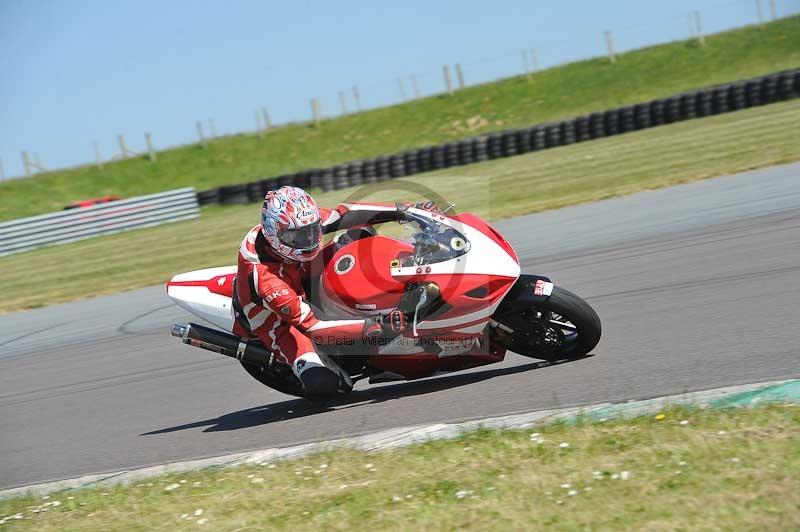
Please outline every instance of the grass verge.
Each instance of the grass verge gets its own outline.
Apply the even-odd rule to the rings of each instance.
[[[480,431],[468,433],[455,440],[431,442],[393,451],[368,454],[352,451],[327,452],[296,460],[241,468],[206,470],[157,478],[130,486],[98,488],[0,501],[0,516],[22,514],[22,518],[5,521],[9,530],[124,530],[197,529],[199,524],[215,530],[444,530],[619,529],[674,530],[797,530],[800,526],[800,407],[772,405],[755,409],[671,409],[659,415],[627,420],[550,425],[531,431]]]
[[[459,211],[469,211],[494,219],[552,209],[800,159],[800,100],[737,112],[520,156],[384,182],[373,188],[341,190],[316,196],[320,205],[331,206],[358,193],[370,200],[413,200],[426,198],[407,190],[413,185],[456,203]],[[240,239],[258,220],[257,205],[205,208],[200,219],[93,239],[0,258],[0,273],[4,281],[4,296],[0,304],[1,313],[142,287],[166,281],[177,272],[234,263]]]
[[[451,96],[437,96],[324,121],[320,129],[302,123],[279,128],[262,137],[242,134],[213,140],[206,149],[196,144],[160,152],[155,165],[140,157],[107,164],[102,171],[90,166],[45,173],[30,179],[19,179],[0,184],[0,221],[58,210],[71,201],[113,193],[126,197],[186,186],[202,189],[259,179],[307,168],[325,166],[497,130],[549,121],[672,95],[685,90],[752,77],[800,65],[800,15],[756,27],[748,27],[706,37],[706,48],[693,41],[674,42],[621,54],[613,65],[604,58],[590,59],[545,70],[528,77],[521,76],[470,87]]]

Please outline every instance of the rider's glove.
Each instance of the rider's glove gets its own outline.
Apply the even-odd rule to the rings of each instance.
[[[374,337],[378,336],[385,337],[393,337],[402,334],[406,329],[408,325],[407,319],[404,313],[396,309],[386,314],[369,317],[365,322],[364,329],[364,336],[369,337]]]

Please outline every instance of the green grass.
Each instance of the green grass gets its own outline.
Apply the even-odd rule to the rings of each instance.
[[[354,451],[327,452],[296,460],[228,469],[214,469],[157,478],[128,486],[89,489],[0,501],[0,517],[21,513],[24,518],[7,521],[8,530],[196,530],[199,526],[215,530],[755,530],[797,530],[800,526],[800,407],[775,405],[756,409],[703,410],[675,409],[666,411],[663,420],[651,415],[630,420],[550,425],[535,429],[540,435],[532,438],[531,431],[476,431],[454,440],[430,442],[398,450],[366,454]]]
[[[491,219],[536,212],[800,159],[800,100],[796,100],[564,147],[382,183],[377,186],[343,190],[317,195],[318,203],[327,207],[348,199],[382,200],[386,201],[440,198],[440,203],[456,202],[458,211],[470,211]],[[208,267],[234,264],[239,243],[245,232],[258,222],[258,205],[205,208],[200,219],[82,241],[0,258],[0,272],[4,287],[0,312],[8,312],[162,283],[178,272]]]
[[[800,15],[767,24],[764,29],[750,27],[710,36],[704,49],[694,41],[675,42],[622,54],[615,65],[602,58],[586,60],[542,71],[528,78],[517,77],[471,87],[450,97],[438,96],[325,121],[319,130],[305,123],[279,128],[262,138],[243,134],[215,140],[205,149],[196,144],[161,152],[155,165],[139,158],[108,164],[102,171],[90,166],[42,174],[34,178],[11,181],[0,185],[0,221],[58,210],[71,201],[108,194],[131,196],[191,185],[201,190],[226,184],[245,182],[311,167],[318,167],[460,138],[477,133],[548,121],[670,95],[686,90],[800,66]]]

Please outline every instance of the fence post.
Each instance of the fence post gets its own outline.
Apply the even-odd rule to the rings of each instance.
[[[405,90],[403,81],[402,77],[398,77],[397,80],[398,85],[402,101],[404,102],[407,101],[407,96]]]
[[[702,47],[706,45],[704,36],[702,28],[701,16],[699,11],[695,10],[694,13],[696,32],[698,40]]]
[[[207,142],[205,137],[203,133],[202,123],[200,121],[196,121],[196,129],[198,136],[199,141],[202,147],[207,147]]]
[[[121,154],[121,158],[123,159],[127,158],[132,155],[136,154],[130,150],[127,146],[125,139],[124,134],[118,134],[118,143],[120,148]]]
[[[153,146],[151,135],[149,132],[145,132],[145,140],[148,152],[148,156],[151,163],[156,162],[156,154],[155,150]]]
[[[758,22],[759,25],[762,29],[764,26],[764,21],[762,9],[761,0],[755,0],[757,14]]]
[[[118,134],[117,139],[121,154],[120,155],[121,159],[123,159],[127,157],[127,148],[125,142],[124,135],[122,134]]]
[[[210,117],[206,120],[208,121],[208,125],[211,138],[216,138],[217,136],[214,119]]]
[[[412,74],[410,77],[414,91],[415,98],[418,99],[421,97],[421,94],[417,83],[417,79],[415,75]]]
[[[319,103],[317,99],[313,98],[310,102],[312,112],[312,116],[315,126],[319,127],[320,122],[321,118],[321,112]]]
[[[539,69],[538,54],[536,49],[531,47],[530,52],[531,63],[532,71],[536,73]]]
[[[447,94],[452,95],[453,93],[451,76],[450,75],[449,66],[445,65],[443,68],[443,73]]]
[[[361,112],[362,110],[361,102],[358,88],[356,85],[352,86],[352,91],[355,103],[356,109],[357,112]]]
[[[613,45],[613,40],[611,31],[605,31],[604,33],[607,50],[607,54],[609,59],[611,63],[616,63],[616,56]]]
[[[776,0],[770,0],[770,9],[771,19],[773,20],[777,20],[778,16],[777,15]]]
[[[458,81],[459,85],[459,89],[464,89],[465,87],[464,77],[461,65],[458,62],[455,66]]]
[[[97,168],[102,171],[104,168],[103,161],[100,153],[99,146],[98,142],[96,140],[93,144],[95,156],[96,164]]]
[[[261,111],[263,120],[264,129],[265,131],[271,129],[272,125],[270,116],[266,108],[265,107],[261,107]]]
[[[26,177],[31,175],[31,167],[29,158],[28,154],[26,150],[23,150],[21,153],[24,169]]]
[[[258,110],[254,109],[253,112],[255,123],[255,131],[259,138],[263,138],[263,132],[261,122],[261,116]]]

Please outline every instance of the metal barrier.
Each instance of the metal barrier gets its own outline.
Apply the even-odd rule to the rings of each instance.
[[[0,223],[0,256],[26,251],[47,245],[67,243],[97,236],[195,218],[199,217],[199,205],[194,187],[174,190],[101,204],[86,208],[73,209]]]

